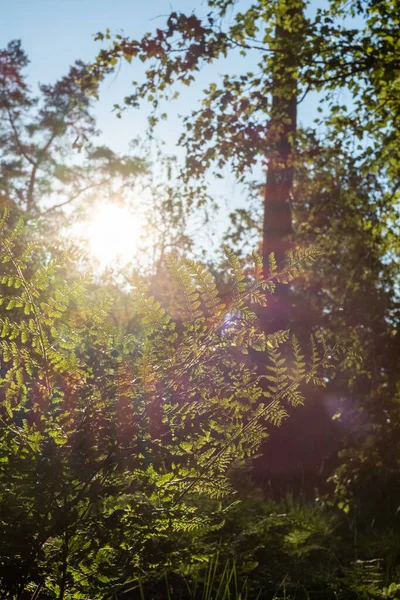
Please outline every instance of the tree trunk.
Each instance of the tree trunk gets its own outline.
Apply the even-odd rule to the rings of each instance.
[[[291,245],[293,237],[291,199],[294,181],[294,163],[293,159],[297,122],[297,83],[296,74],[302,42],[301,23],[302,7],[297,0],[289,0],[287,5],[281,4],[281,23],[275,29],[273,77],[273,92],[271,116],[269,128],[268,150],[272,147],[268,162],[264,201],[263,241],[262,254],[265,273],[268,274],[268,257],[273,252],[279,267]],[[270,477],[271,485],[277,492],[285,493],[288,485],[293,491],[296,480],[302,489],[311,493],[324,459],[337,447],[338,433],[327,412],[320,393],[314,394],[308,400],[305,407],[293,411],[290,418],[278,429],[271,429],[270,437],[262,449],[262,458],[257,462],[256,473],[263,479]],[[268,305],[261,322],[263,329],[268,332],[291,328],[293,318],[301,318],[290,306],[289,285],[278,284],[273,297],[269,299]]]
[[[292,42],[293,34],[286,20],[286,28],[278,23],[275,30],[275,53],[273,79],[273,91],[271,115],[268,131],[268,146],[270,150],[268,161],[264,200],[264,209],[262,255],[265,272],[268,275],[270,254],[274,253],[278,266],[282,264],[286,252],[290,246],[290,237],[293,232],[290,200],[293,186],[294,177],[293,154],[297,123],[297,84],[296,73],[297,65],[296,48],[297,44]],[[268,330],[286,329],[288,325],[288,285],[279,284],[268,310]],[[286,11],[289,23],[302,10],[298,7],[288,9],[282,6],[282,14]]]
[[[273,155],[268,159],[268,163],[264,199],[263,244],[262,252],[264,264],[268,267],[268,255],[273,252],[279,265],[289,247],[288,236],[292,235],[292,219],[290,201],[294,178],[294,169],[292,163],[293,145],[297,123],[297,89],[296,80],[292,78],[293,90],[291,97],[287,98],[274,95],[272,102],[272,114],[270,129],[275,141]],[[277,27],[277,35],[287,38],[287,32]]]

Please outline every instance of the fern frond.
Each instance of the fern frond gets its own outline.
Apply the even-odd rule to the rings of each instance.
[[[246,291],[246,287],[245,276],[243,269],[240,264],[239,260],[235,253],[231,251],[228,247],[224,247],[224,252],[229,264],[232,279],[233,291],[233,301],[242,293]]]
[[[174,256],[170,255],[167,260],[167,266],[173,281],[176,287],[177,293],[176,300],[184,326],[190,328],[192,326],[197,328],[202,326],[205,319],[200,300],[200,295],[196,285],[196,282],[190,269],[190,261],[179,262]]]
[[[276,277],[278,269],[275,257],[275,255],[273,252],[269,254],[268,259],[268,267],[269,277],[272,278],[272,279]]]

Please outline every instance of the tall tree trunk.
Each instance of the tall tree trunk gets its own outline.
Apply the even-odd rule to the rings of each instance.
[[[282,261],[284,254],[289,247],[287,236],[292,235],[292,219],[290,201],[294,178],[294,169],[292,164],[293,144],[296,132],[297,120],[297,88],[296,79],[291,79],[292,93],[290,98],[274,95],[272,101],[272,114],[270,129],[275,142],[273,155],[269,157],[268,164],[264,197],[263,246],[263,256],[264,264],[268,266],[268,255],[273,252],[278,263]],[[287,39],[288,33],[277,26],[277,36]],[[279,79],[274,87],[279,88]]]
[[[293,33],[290,24],[302,11],[298,4],[293,8],[282,3],[281,14],[284,25],[278,24],[275,30],[275,53],[273,79],[273,93],[268,145],[271,149],[268,161],[264,200],[263,236],[262,255],[265,272],[268,275],[268,262],[270,254],[274,253],[278,266],[282,263],[286,252],[290,246],[289,236],[293,233],[291,207],[290,202],[294,178],[293,154],[297,123],[297,81],[296,76],[297,62],[296,51],[297,43],[293,43]],[[272,318],[267,328],[275,330],[288,327],[288,285],[279,284],[268,313]]]
[[[290,248],[293,231],[292,225],[291,198],[294,181],[294,146],[297,123],[297,83],[296,74],[302,42],[302,11],[301,0],[282,0],[279,7],[281,20],[275,29],[273,75],[273,92],[271,116],[269,130],[268,149],[272,148],[268,163],[264,201],[263,242],[262,253],[265,272],[268,273],[268,256],[274,252],[278,265],[282,263],[286,251]],[[312,491],[318,478],[318,470],[324,458],[331,453],[338,438],[330,418],[326,413],[321,398],[319,394],[307,398],[306,406],[294,412],[289,420],[278,429],[271,429],[270,437],[263,449],[263,457],[258,463],[256,470],[261,477],[269,476],[275,490],[284,493],[289,485],[291,489]],[[294,314],[290,308],[289,285],[278,284],[274,295],[270,300],[262,324],[266,332],[291,328]]]

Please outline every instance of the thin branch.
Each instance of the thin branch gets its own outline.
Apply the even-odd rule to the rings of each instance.
[[[24,146],[20,139],[18,132],[13,119],[9,106],[7,106],[7,112],[9,119],[10,124],[13,131],[18,148],[21,154],[31,165],[35,166],[36,162],[27,154],[24,148]]]
[[[109,183],[111,179],[109,178],[96,183],[88,185],[80,190],[69,199],[61,203],[55,205],[41,212],[37,217],[42,217],[53,211],[63,207],[71,203],[80,197],[85,192],[98,187],[105,184]]]
[[[33,165],[29,182],[27,196],[27,206],[28,210],[31,209],[34,203],[34,188],[36,181],[36,175],[45,154],[48,150],[58,134],[54,131],[44,146],[38,152],[40,157]]]

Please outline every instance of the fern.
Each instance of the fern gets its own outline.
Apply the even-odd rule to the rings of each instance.
[[[249,276],[241,269],[239,260],[227,251],[232,277],[231,300],[222,302],[212,276],[197,262],[172,258],[168,262],[180,318],[174,319],[157,299],[149,295],[145,281],[136,275],[132,279],[131,310],[134,317],[129,334],[112,317],[112,300],[84,278],[65,283],[61,264],[42,255],[39,260],[32,245],[21,251],[22,224],[0,242],[0,260],[4,270],[0,275],[0,352],[2,363],[0,390],[3,395],[0,419],[0,485],[9,491],[0,498],[0,510],[14,526],[6,556],[0,557],[5,567],[14,561],[27,578],[17,577],[6,592],[11,598],[34,586],[45,586],[48,597],[56,597],[62,584],[72,596],[104,597],[104,587],[114,590],[126,577],[127,572],[162,568],[166,553],[146,549],[155,541],[168,545],[174,532],[194,535],[219,526],[221,514],[201,512],[195,501],[198,496],[222,499],[233,491],[227,474],[233,461],[254,455],[267,436],[270,425],[278,426],[287,415],[286,403],[297,405],[303,403],[303,382],[324,383],[325,371],[343,350],[340,344],[332,348],[312,338],[310,359],[287,330],[267,335],[259,327],[253,305],[264,305],[276,282],[289,279],[317,256],[313,251],[302,250],[288,255],[288,265],[278,273],[271,258],[268,278],[263,277],[260,257],[254,253],[254,272]],[[249,349],[265,352],[266,368],[255,368],[248,360]],[[26,555],[16,543],[26,537]],[[179,563],[182,548],[174,554]]]

